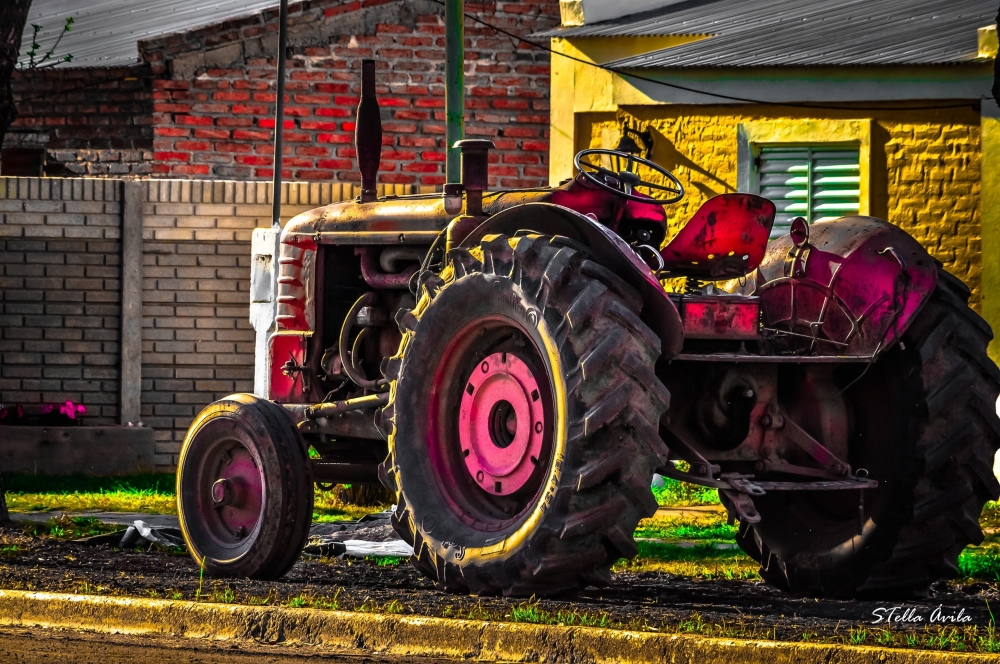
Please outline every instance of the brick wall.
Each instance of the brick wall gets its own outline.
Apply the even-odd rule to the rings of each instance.
[[[152,109],[152,71],[147,65],[133,67],[50,69],[16,72],[12,78],[12,91],[20,116],[4,139],[4,147],[33,147],[46,149],[46,176],[98,176],[146,175],[152,173]]]
[[[285,142],[285,177],[300,180],[354,182],[360,179],[353,162],[354,115],[359,96],[361,59],[376,58],[384,135],[380,183],[435,185],[444,183],[444,46],[443,7],[427,0],[308,0],[290,7],[290,27]],[[261,179],[271,178],[277,12],[273,10],[140,44],[140,50],[158,77],[154,82],[154,173],[171,177]],[[505,187],[547,185],[549,55],[466,20],[466,135],[493,139],[497,145],[490,181]],[[559,24],[558,2],[495,2],[466,3],[466,11],[514,33],[523,35]]]
[[[0,404],[75,401],[88,407],[83,424],[118,424],[120,344],[122,180],[0,178]],[[187,426],[204,405],[233,392],[253,390],[254,334],[249,322],[250,241],[253,228],[271,225],[271,183],[147,180],[142,183],[143,210],[142,357],[141,419],[155,429],[157,462],[160,470],[173,470]],[[302,211],[359,195],[359,187],[329,183],[285,183],[281,189],[283,221]],[[381,186],[381,193],[415,193],[406,185]]]
[[[120,271],[121,181],[16,179],[2,178],[0,182],[0,401],[3,405],[72,402],[85,404],[87,411],[82,420],[88,425],[117,423],[119,341],[120,335]]]
[[[157,453],[170,456],[173,465],[189,423],[205,405],[231,393],[253,391],[254,333],[249,321],[250,238],[254,228],[271,226],[270,183],[179,181],[149,181],[144,206],[142,348],[142,420],[156,429]],[[284,184],[282,217],[285,221],[300,212],[359,194],[348,184]]]

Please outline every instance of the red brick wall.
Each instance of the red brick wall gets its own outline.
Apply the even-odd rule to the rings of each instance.
[[[296,180],[359,181],[354,161],[353,134],[362,58],[375,58],[378,63],[378,90],[384,130],[380,182],[437,186],[444,182],[444,42],[443,7],[427,0],[312,0],[291,6],[284,158],[283,177]],[[274,43],[278,23],[275,10],[140,44],[140,50],[159,78],[154,81],[154,175],[161,177],[265,179],[272,177],[272,136],[275,90]],[[466,20],[466,136],[491,138],[497,145],[491,169],[493,184],[505,187],[545,186],[548,180],[549,54]],[[558,1],[508,2],[466,3],[466,11],[521,36],[558,24]]]
[[[4,139],[4,147],[45,147],[47,162],[45,174],[51,176],[98,176],[147,175],[152,172],[152,74],[148,66],[97,68],[57,68],[15,72],[12,78],[12,92],[20,116]]]

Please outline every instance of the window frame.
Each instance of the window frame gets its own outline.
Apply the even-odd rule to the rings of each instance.
[[[760,189],[756,163],[762,147],[796,147],[827,148],[848,147],[859,150],[859,215],[868,217],[871,213],[872,170],[871,165],[871,137],[872,121],[868,119],[842,120],[783,119],[740,123],[737,127],[737,191],[744,193],[760,194]]]

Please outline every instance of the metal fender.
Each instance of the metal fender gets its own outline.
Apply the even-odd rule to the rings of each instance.
[[[614,232],[591,218],[559,205],[538,202],[521,205],[509,208],[487,219],[462,241],[462,246],[471,247],[487,235],[496,234],[512,235],[528,231],[548,235],[560,235],[580,243],[591,249],[598,261],[640,292],[644,300],[641,318],[661,338],[661,355],[669,360],[679,354],[683,342],[682,321],[677,309],[648,265]]]
[[[762,333],[772,346],[771,352],[810,351],[815,354],[874,356],[887,349],[901,337],[937,285],[939,263],[911,236],[896,226],[876,218],[859,216],[812,224],[797,248],[789,234],[770,242],[762,263],[740,290],[760,297],[762,306]]]

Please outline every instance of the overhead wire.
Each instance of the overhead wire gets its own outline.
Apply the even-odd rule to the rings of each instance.
[[[827,110],[864,110],[873,111],[896,110],[904,111],[923,110],[933,110],[970,107],[970,102],[917,106],[895,106],[883,104],[878,106],[859,106],[849,102],[839,106],[800,102],[778,102],[707,91],[679,84],[667,82],[598,63],[555,50],[548,46],[521,36],[489,23],[472,14],[465,13],[466,18],[487,28],[538,49],[587,65],[624,77],[687,92],[718,98],[723,100],[772,106]],[[430,0],[439,5],[444,6],[444,0]],[[994,97],[982,96],[979,100],[990,100]]]
[[[823,110],[860,110],[873,111],[896,110],[900,111],[939,110],[970,107],[970,102],[914,106],[883,104],[876,106],[862,106],[849,102],[839,105],[802,102],[781,102],[727,94],[705,90],[653,78],[577,57],[557,50],[489,23],[471,13],[464,13],[465,18],[512,39],[543,51],[620,76],[677,90],[734,102],[757,104],[768,106]],[[132,78],[127,76],[117,76],[59,90],[23,97],[19,101],[32,101],[71,92],[98,87],[105,84]],[[993,96],[980,96],[977,101],[993,100]],[[444,0],[430,0],[434,3],[444,7]],[[141,67],[143,63],[137,63],[136,67]]]

